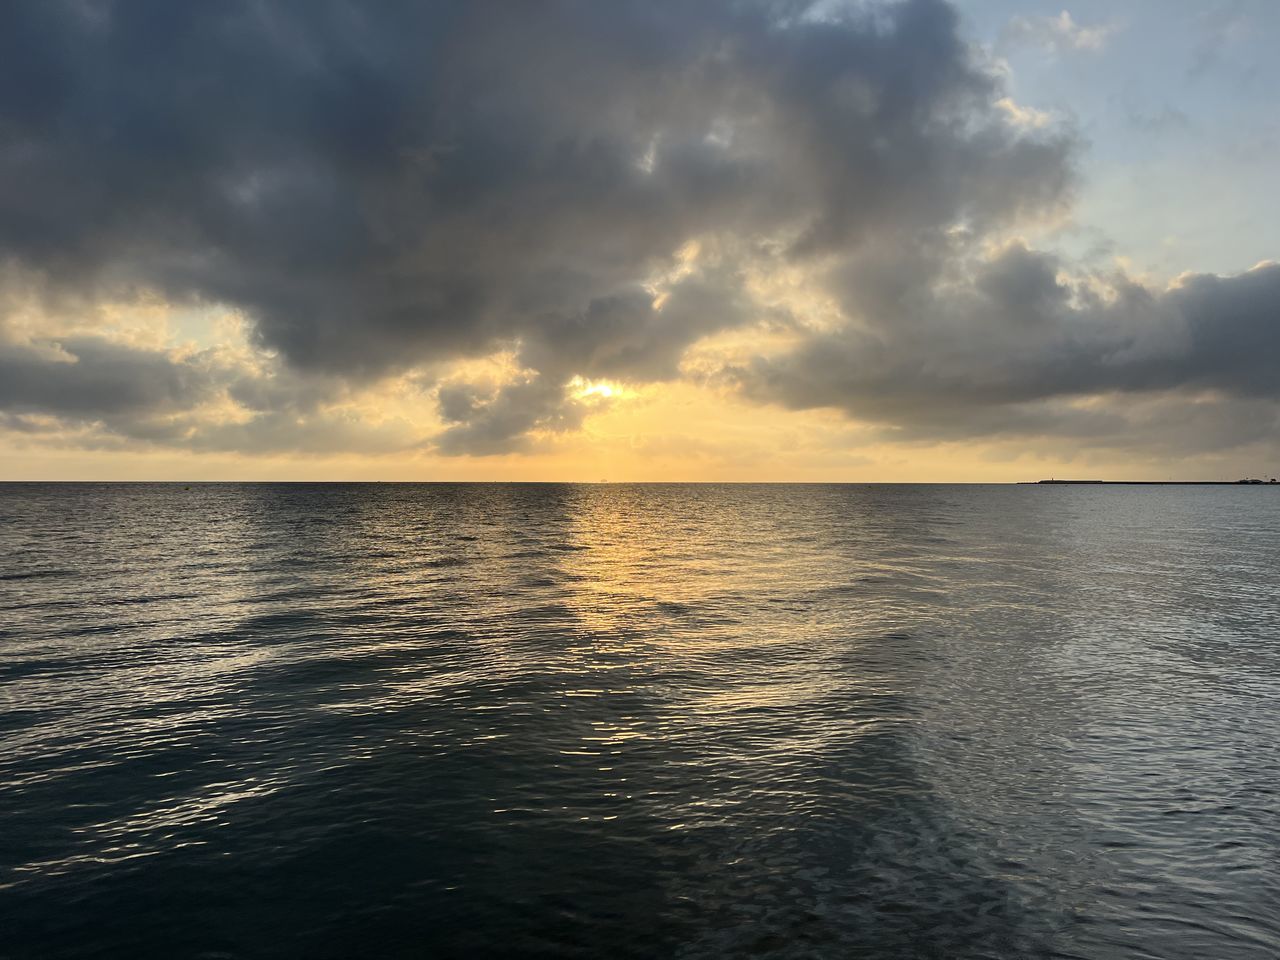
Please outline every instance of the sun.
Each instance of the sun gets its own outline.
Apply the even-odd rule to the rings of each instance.
[[[610,399],[622,397],[626,391],[621,385],[604,380],[587,380],[581,377],[574,377],[570,382],[574,397],[578,399]]]

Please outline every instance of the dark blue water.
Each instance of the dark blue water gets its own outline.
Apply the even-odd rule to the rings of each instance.
[[[1280,952],[1280,491],[1267,488],[430,485],[0,485],[0,957],[907,957],[1270,958]]]

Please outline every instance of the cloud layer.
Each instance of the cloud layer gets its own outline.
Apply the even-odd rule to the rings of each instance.
[[[1009,239],[1021,226],[1069,207],[1077,146],[1072,130],[1018,119],[1043,115],[1017,107],[996,72],[959,33],[955,11],[941,0],[909,0],[818,15],[807,2],[381,3],[197,3],[56,1],[0,9],[0,257],[7,277],[21,279],[24,309],[55,315],[73,305],[150,295],[183,310],[218,306],[248,318],[253,359],[213,349],[183,351],[122,341],[112,331],[17,322],[17,287],[0,285],[0,405],[14,429],[87,424],[116,437],[202,449],[432,449],[447,455],[527,449],[538,437],[577,430],[590,410],[572,384],[606,378],[638,385],[689,376],[681,367],[688,348],[724,331],[786,331],[789,347],[727,362],[703,380],[787,408],[832,407],[900,436],[1052,435],[1055,431],[1140,442],[1146,428],[1105,398],[1172,396],[1177,402],[1273,404],[1278,398],[1264,358],[1277,344],[1276,305],[1280,302],[1276,267],[1227,279],[1190,277],[1168,292],[1126,278],[1090,275]],[[384,419],[378,425],[335,413],[359,393],[410,377],[435,429]],[[464,363],[501,354],[510,358],[502,378],[472,377]]]

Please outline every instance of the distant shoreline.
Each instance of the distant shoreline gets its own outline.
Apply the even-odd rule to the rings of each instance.
[[[1256,486],[1280,486],[1275,479],[1265,481],[1253,479],[1231,481],[1209,480],[1169,480],[1165,481],[1151,480],[1074,480],[1046,479],[1037,481],[1019,481],[1023,485],[1195,485]]]

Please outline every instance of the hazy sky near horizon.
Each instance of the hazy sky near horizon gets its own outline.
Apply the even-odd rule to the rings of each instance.
[[[1280,473],[1280,62],[1280,5],[1269,2],[833,2],[241,2],[34,0],[0,6],[0,479],[369,479],[1010,480],[1052,475],[1219,478]]]

